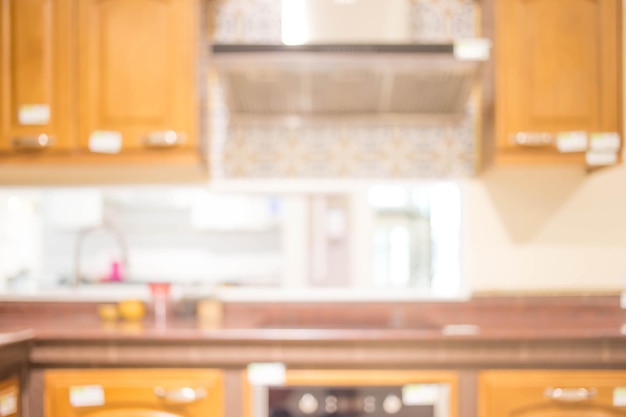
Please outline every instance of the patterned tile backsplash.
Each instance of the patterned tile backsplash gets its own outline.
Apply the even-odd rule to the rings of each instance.
[[[470,176],[475,173],[475,147],[473,141],[473,123],[468,119],[457,127],[365,127],[349,126],[338,128],[334,126],[296,129],[257,127],[232,127],[224,147],[222,176],[228,178],[396,178],[437,178]]]
[[[281,44],[281,0],[226,0],[221,2],[217,10],[216,23],[215,42],[223,44],[235,43],[268,44]],[[476,0],[408,0],[410,4],[410,22],[411,40],[415,42],[446,42],[459,38],[475,36],[478,18],[477,5]]]
[[[281,44],[281,0],[228,0],[221,3],[217,10],[215,35],[214,42],[227,44],[232,43],[275,44]]]
[[[453,124],[427,126],[423,125],[328,124],[309,127],[289,128],[278,125],[237,125],[229,122],[227,110],[217,87],[212,90],[213,162],[215,177],[226,179],[264,178],[269,179],[292,178],[348,178],[389,179],[454,178],[474,175],[477,171],[476,126],[476,103],[470,103],[462,120]],[[238,43],[281,44],[281,0],[225,0],[217,10],[215,43]],[[477,30],[477,6],[474,0],[410,0],[411,4],[411,39],[415,42],[447,42],[455,38],[476,36]]]
[[[429,42],[431,43],[452,41],[457,38],[462,38],[473,37],[477,32],[477,11],[476,0],[412,0],[410,27],[411,29],[411,37],[414,42]]]

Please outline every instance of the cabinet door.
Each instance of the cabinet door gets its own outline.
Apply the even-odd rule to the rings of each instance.
[[[194,144],[197,134],[197,116],[199,103],[196,96],[197,77],[195,60],[198,52],[197,0],[79,0],[79,142],[82,149],[116,153],[116,141],[122,143],[120,152],[139,151],[147,147],[168,148],[190,147]]]
[[[596,417],[626,416],[626,406],[624,406],[624,395],[617,389],[626,387],[626,372],[562,371],[491,371],[481,374],[479,389],[479,416],[486,417]]]
[[[45,417],[52,417],[187,417],[223,417],[223,395],[221,373],[215,370],[159,370],[153,369],[131,370],[61,370],[47,371],[45,378]]]
[[[51,149],[66,150],[72,147],[73,134],[72,129],[74,121],[72,117],[72,51],[71,47],[72,27],[72,5],[70,0],[0,0],[0,99],[0,151],[6,152],[10,151]]]
[[[19,382],[17,377],[12,377],[4,380],[0,380],[0,415],[4,417],[19,417]]]
[[[571,155],[559,154],[553,145],[535,147],[516,144],[513,140],[519,132],[529,133],[528,140],[543,138],[554,140],[553,133],[575,131],[600,132],[617,132],[621,130],[621,65],[621,8],[619,0],[569,0],[565,3],[561,0],[496,0],[495,5],[496,111],[496,140],[499,157],[516,156],[529,161],[557,162],[561,159],[572,159]]]

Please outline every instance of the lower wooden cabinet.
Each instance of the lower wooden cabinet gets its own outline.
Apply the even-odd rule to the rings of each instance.
[[[222,374],[218,370],[178,369],[112,369],[110,370],[50,370],[45,372],[45,417],[220,417],[224,416]]]
[[[479,417],[597,417],[626,416],[626,371],[516,371],[487,371],[482,373],[479,379]]]
[[[20,395],[19,386],[19,379],[16,377],[10,377],[5,379],[0,380],[0,416],[5,417],[16,417],[20,415],[19,402]]]

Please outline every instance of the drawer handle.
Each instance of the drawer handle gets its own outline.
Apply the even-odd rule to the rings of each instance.
[[[12,140],[12,144],[14,148],[26,150],[34,150],[45,149],[50,147],[54,141],[54,137],[52,137],[46,134],[41,134],[34,136],[28,136],[14,137]]]
[[[154,392],[157,397],[171,403],[184,404],[191,403],[202,399],[207,396],[207,391],[203,388],[198,388],[194,389],[189,387],[184,387],[172,389],[166,389],[162,387],[155,387]]]
[[[551,133],[545,132],[518,132],[510,136],[510,140],[512,144],[519,146],[532,147],[541,147],[553,145],[555,142],[555,135]]]
[[[151,132],[145,135],[143,139],[143,142],[146,147],[165,148],[177,146],[183,144],[186,140],[186,134],[183,132],[177,132],[173,130],[166,130],[164,131],[157,131]]]
[[[544,397],[554,400],[565,402],[578,402],[592,399],[597,396],[597,390],[593,388],[588,389],[586,388],[547,388],[544,393]]]

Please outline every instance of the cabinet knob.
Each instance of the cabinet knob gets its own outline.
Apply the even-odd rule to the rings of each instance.
[[[207,390],[204,388],[198,388],[194,389],[189,387],[185,387],[169,389],[166,389],[162,387],[155,387],[154,392],[157,397],[170,403],[183,404],[194,402],[202,399],[207,396]]]
[[[597,390],[593,388],[588,389],[586,388],[547,388],[544,393],[544,395],[546,398],[563,402],[578,402],[588,400],[597,397]]]
[[[183,132],[177,132],[173,130],[167,130],[163,131],[157,131],[151,132],[145,135],[143,139],[144,146],[148,147],[163,148],[172,147],[177,146],[183,144],[186,140],[186,134]]]
[[[535,147],[540,147],[553,145],[556,142],[554,133],[544,132],[518,132],[511,135],[509,139],[511,143],[518,146]]]
[[[38,134],[40,135],[26,136],[14,137],[12,140],[12,144],[14,148],[24,150],[36,150],[45,149],[50,147],[54,141],[54,137],[52,137],[46,134]]]

